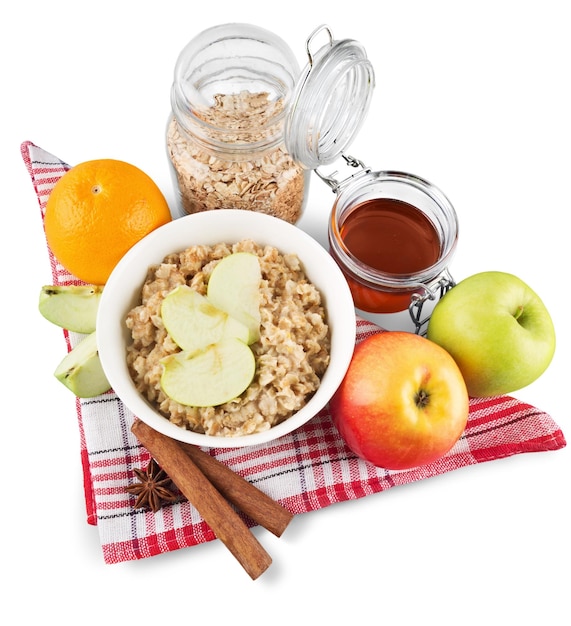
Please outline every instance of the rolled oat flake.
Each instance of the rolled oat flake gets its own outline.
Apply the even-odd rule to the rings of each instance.
[[[187,44],[177,59],[171,93],[171,113],[167,127],[167,148],[178,199],[177,216],[208,210],[226,208],[258,211],[295,223],[301,218],[307,198],[309,178],[312,170],[335,161],[358,132],[367,113],[374,85],[373,69],[362,46],[353,40],[335,40],[328,26],[318,27],[307,39],[308,64],[302,73],[289,46],[274,33],[250,24],[224,24],[205,30]],[[318,38],[325,38],[325,42],[318,48]],[[316,173],[330,185],[331,179]]]

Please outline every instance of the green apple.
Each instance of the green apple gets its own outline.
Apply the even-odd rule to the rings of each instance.
[[[466,382],[469,394],[473,397],[486,397],[510,393],[531,384],[547,369],[554,355],[556,340],[552,319],[545,305],[536,292],[515,275],[498,271],[486,271],[471,276],[463,280],[444,295],[434,308],[427,329],[427,337],[447,350],[456,361]]]
[[[365,460],[379,467],[395,470],[403,470],[433,462],[451,450],[464,432],[469,412],[469,399],[465,383],[458,367],[451,356],[444,349],[420,335],[401,331],[387,331],[373,335],[358,343],[345,376],[329,403],[332,419],[341,436],[352,451]]]
[[[250,384],[254,376],[256,367],[254,354],[248,345],[237,338],[229,337],[208,346],[200,352],[190,353],[185,351],[170,355],[162,359],[163,371],[161,378],[161,386],[165,394],[174,400],[184,405],[199,407],[217,406],[238,397]]]
[[[235,337],[247,343],[249,336],[249,328],[226,313],[212,305],[209,299],[187,285],[179,285],[164,298],[161,307],[161,317],[168,333],[179,347],[183,350],[191,353],[205,348],[209,345],[216,343],[226,337]]]
[[[38,307],[41,314],[49,321],[56,325],[74,332],[89,334],[94,331],[97,313],[103,290],[103,286],[89,285],[68,285],[62,286],[48,285],[41,288]]]
[[[55,377],[77,396],[83,398],[89,398],[102,394],[110,389],[110,385],[103,370],[99,357],[95,331],[80,341],[62,360],[54,372]]]
[[[258,257],[254,253],[238,252],[227,256],[220,260],[211,273],[207,288],[207,297],[214,306],[230,315],[246,325],[249,329],[250,334],[248,342],[250,344],[259,340],[261,319],[260,306],[261,297],[260,288],[262,276]]]

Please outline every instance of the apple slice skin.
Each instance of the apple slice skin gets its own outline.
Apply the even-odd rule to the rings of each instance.
[[[98,353],[96,333],[93,332],[80,341],[62,360],[54,372],[55,377],[78,397],[89,398],[97,396],[108,391],[111,387],[103,370]]]
[[[209,407],[221,405],[241,395],[252,382],[256,368],[254,352],[242,341],[233,337],[229,337],[208,346],[202,351],[193,354],[181,352],[162,358],[163,370],[161,377],[161,387],[167,396],[183,405],[198,407]]]
[[[447,350],[456,361],[465,379],[470,397],[488,397],[510,393],[529,385],[542,375],[550,364],[555,352],[556,340],[554,325],[548,310],[538,294],[519,278],[512,274],[498,271],[486,271],[468,277],[460,282],[439,301],[432,312],[427,331],[427,337]]]
[[[245,325],[214,306],[207,298],[187,285],[179,285],[164,298],[161,307],[161,317],[166,330],[178,346],[183,350],[191,353],[205,349],[208,345],[216,343],[226,337],[235,337],[247,343],[249,335],[249,329]]]
[[[260,265],[257,255],[249,252],[236,252],[221,259],[214,268],[209,279],[207,290],[207,296],[214,306],[224,311],[244,324],[249,328],[250,332],[248,343],[251,344],[259,340],[261,319],[260,306],[261,297],[260,292],[260,284],[262,279]]]
[[[38,307],[41,314],[49,321],[58,326],[74,332],[89,334],[95,330],[96,317],[103,290],[103,286],[91,285],[46,285],[41,288]]]

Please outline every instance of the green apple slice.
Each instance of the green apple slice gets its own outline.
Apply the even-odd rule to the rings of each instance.
[[[249,331],[248,327],[216,307],[205,297],[187,285],[182,285],[177,287],[164,298],[161,307],[161,316],[166,330],[178,346],[183,350],[192,353],[205,348],[209,345],[217,342],[226,337],[235,337],[247,343],[249,336]]]
[[[80,341],[62,360],[54,372],[55,377],[77,396],[83,398],[89,398],[102,394],[110,389],[110,385],[103,370],[99,357],[95,331]]]
[[[184,405],[198,407],[209,407],[221,405],[237,397],[246,390],[254,377],[256,365],[253,351],[243,342],[236,338],[224,338],[220,342],[207,346],[203,351],[193,354],[182,352],[167,356],[162,361],[164,369],[161,378],[161,386],[165,394],[174,400]]]
[[[207,297],[214,306],[224,311],[244,324],[249,328],[249,344],[253,343],[260,338],[260,325],[261,321],[260,306],[261,296],[260,292],[261,274],[260,263],[256,254],[245,252],[237,252],[225,257],[215,266],[210,277],[207,289]]]
[[[44,318],[56,325],[74,332],[89,334],[94,331],[97,313],[103,290],[103,286],[89,285],[74,285],[58,286],[46,285],[41,288],[38,308]]]

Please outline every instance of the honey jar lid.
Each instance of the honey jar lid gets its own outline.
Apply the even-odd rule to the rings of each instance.
[[[310,169],[329,164],[336,160],[351,143],[360,129],[368,111],[374,87],[374,71],[363,47],[359,42],[350,39],[334,40],[330,28],[324,25],[319,27],[309,36],[306,47],[309,61],[296,86],[285,124],[285,142],[288,152],[297,162]],[[310,49],[320,33],[327,33],[329,40],[314,53]]]

